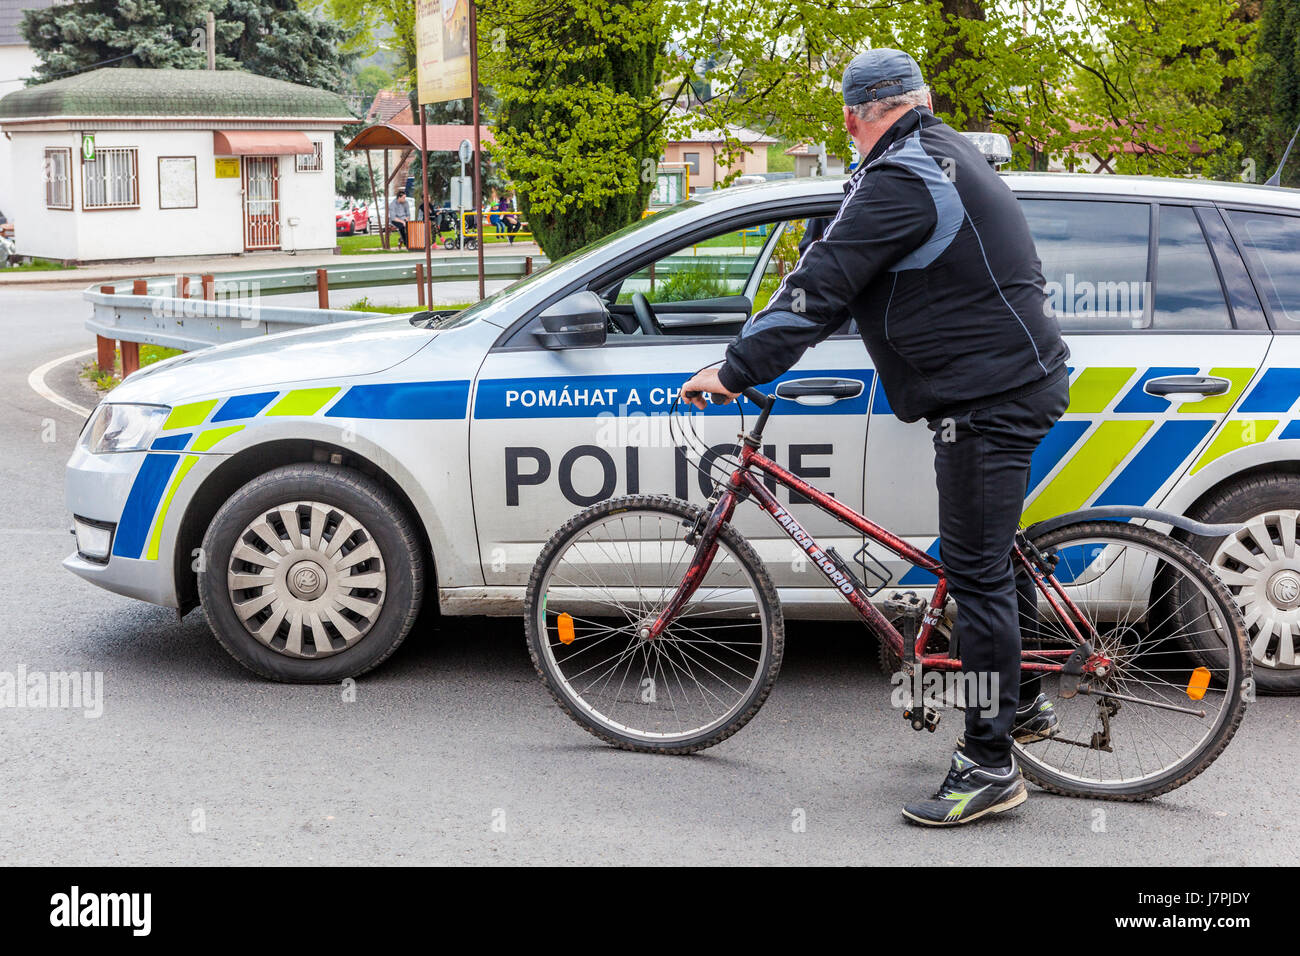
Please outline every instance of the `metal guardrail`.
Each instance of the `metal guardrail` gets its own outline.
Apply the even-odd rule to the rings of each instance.
[[[412,260],[351,263],[326,266],[330,289],[409,284],[415,281],[417,266],[422,270],[424,262]],[[313,291],[317,288],[316,267],[302,267],[220,273],[217,286],[256,288],[261,296]],[[493,256],[485,258],[485,277],[490,278],[518,278],[525,275],[531,257],[534,269],[540,269],[549,262],[544,256]],[[473,256],[441,256],[433,261],[430,274],[433,281],[451,281],[477,276],[477,258]],[[146,279],[149,296],[175,294],[177,278],[188,279],[197,290],[201,277],[196,273],[183,273]],[[130,291],[132,279],[120,283],[102,283],[114,287],[115,292]],[[101,284],[97,284],[86,292],[99,292]]]
[[[381,313],[265,305],[261,302],[229,298],[211,299],[115,294],[88,291],[82,295],[91,304],[92,314],[85,327],[101,338],[125,343],[150,344],[187,351],[312,326],[386,316]]]
[[[122,367],[127,374],[139,367],[138,345],[149,344],[187,351],[320,324],[386,317],[386,313],[267,305],[264,296],[317,291],[324,303],[328,290],[411,284],[424,275],[424,262],[401,260],[287,269],[283,268],[223,273],[220,277],[183,274],[92,286],[82,293],[93,311],[85,326],[97,336],[99,368],[107,370],[113,363],[114,342],[122,342]],[[484,262],[485,277],[504,279],[520,278],[547,259],[539,256],[489,256]],[[477,276],[477,257],[441,257],[433,262],[429,274],[433,282],[452,281]]]
[[[102,370],[113,367],[114,342],[122,342],[122,367],[127,374],[139,367],[138,345],[149,344],[188,351],[310,326],[386,316],[382,313],[267,305],[262,297],[317,290],[322,306],[327,302],[329,290],[415,283],[424,273],[424,262],[405,260],[284,269],[254,270],[222,274],[219,280],[212,276],[177,275],[132,280],[130,295],[118,283],[98,285],[82,292],[93,311],[85,326],[98,337],[98,364]],[[656,279],[654,269],[649,273],[651,287],[675,273],[705,272],[706,276],[725,280],[747,275],[753,265],[743,258],[705,253],[701,255],[673,255],[657,261],[656,267],[665,271]],[[484,261],[485,277],[502,279],[520,278],[548,261],[542,256],[488,256]],[[440,257],[431,264],[429,276],[434,281],[452,281],[477,276],[477,257]]]

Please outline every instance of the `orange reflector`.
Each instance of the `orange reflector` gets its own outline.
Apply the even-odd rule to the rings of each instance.
[[[559,640],[564,644],[571,644],[575,638],[574,622],[572,616],[567,612],[559,614],[557,622]],[[1207,683],[1208,681],[1208,670],[1207,673]]]
[[[1209,685],[1211,675],[1209,669],[1202,666],[1193,670],[1186,689],[1187,694],[1191,700],[1202,700]]]

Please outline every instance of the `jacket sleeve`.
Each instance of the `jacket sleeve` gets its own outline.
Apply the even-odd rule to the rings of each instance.
[[[927,187],[917,175],[899,166],[887,164],[865,174],[852,185],[841,206],[820,237],[807,246],[766,307],[750,318],[728,348],[718,378],[730,393],[774,379],[792,367],[809,347],[823,340],[843,324],[849,306],[877,276],[924,243],[937,225],[937,212]]]

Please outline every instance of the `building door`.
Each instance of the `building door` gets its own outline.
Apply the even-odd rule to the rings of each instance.
[[[280,249],[280,210],[278,158],[273,156],[245,156],[243,163],[244,242],[246,250]]]

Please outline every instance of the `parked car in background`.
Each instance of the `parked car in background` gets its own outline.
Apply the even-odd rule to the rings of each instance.
[[[351,235],[368,232],[370,228],[371,215],[368,205],[348,199],[336,199],[336,235]]]
[[[619,494],[662,492],[703,503],[712,485],[691,469],[662,421],[690,373],[719,360],[729,339],[771,296],[791,262],[787,236],[810,218],[833,215],[843,199],[843,179],[818,177],[713,191],[647,217],[459,313],[337,324],[204,350],[160,362],[128,377],[90,417],[68,466],[67,497],[78,536],[67,569],[111,591],[185,611],[201,602],[222,644],[250,670],[286,681],[334,681],[384,661],[408,632],[422,601],[449,615],[519,614],[532,565],[545,541],[578,509]],[[1300,191],[1266,186],[1148,177],[1010,173],[1003,180],[1018,197],[1037,245],[1049,296],[1070,347],[1071,404],[1034,455],[1024,524],[1089,506],[1149,506],[1206,522],[1241,524],[1230,537],[1188,541],[1214,567],[1244,613],[1260,690],[1300,694]],[[781,381],[803,378],[804,398],[776,403],[766,434],[767,454],[933,555],[938,553],[937,507],[929,430],[895,419],[859,335],[848,322],[805,355]],[[735,521],[767,563],[788,618],[824,618],[852,612],[820,575],[803,573],[784,534],[755,508]],[[808,503],[782,496],[807,532],[851,555],[862,543]],[[704,442],[725,451],[736,439],[736,406],[712,407],[695,419]],[[923,594],[935,578],[883,552],[875,554],[896,586]]]

